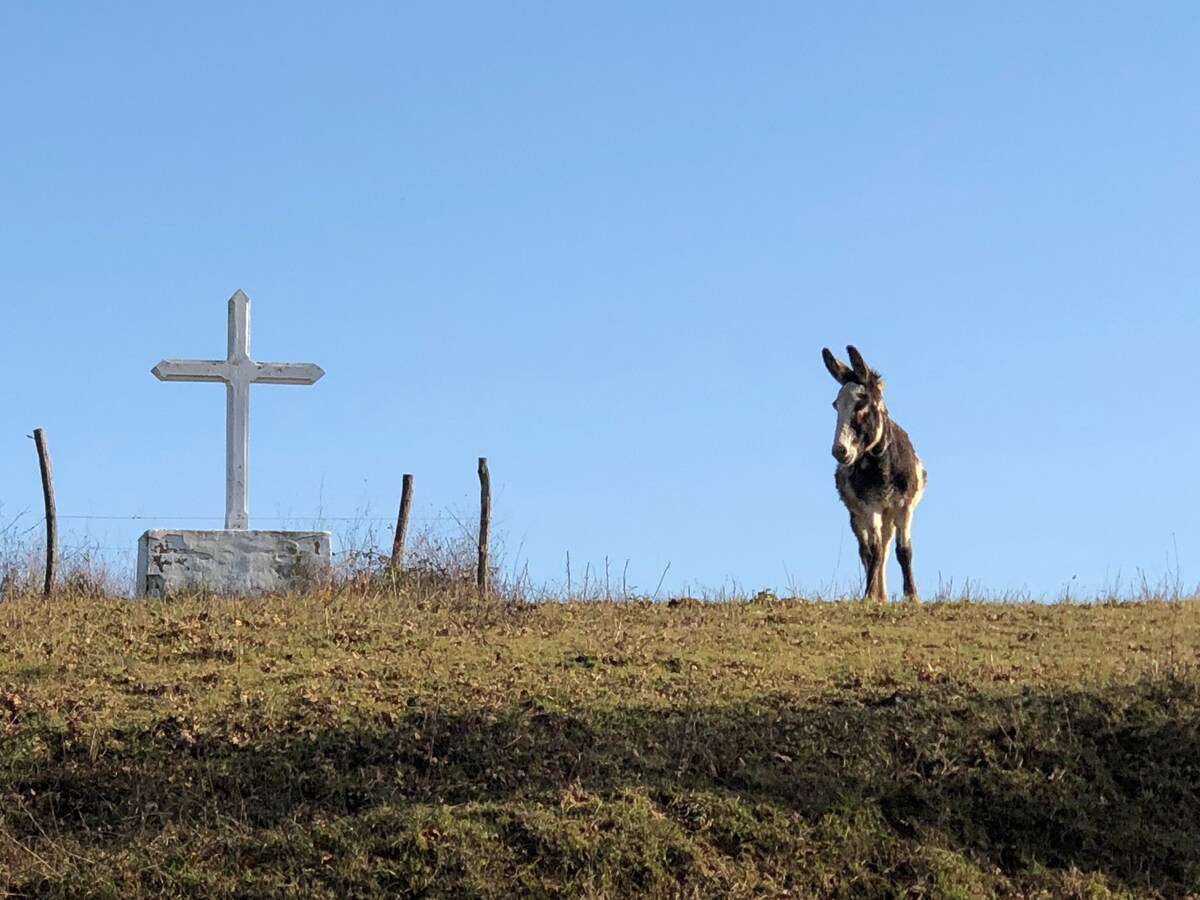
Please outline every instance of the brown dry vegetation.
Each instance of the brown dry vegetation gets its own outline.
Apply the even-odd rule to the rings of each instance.
[[[1200,896],[1200,601],[1077,604],[953,603],[869,606],[857,602],[479,603],[466,594],[362,587],[256,600],[179,599],[146,603],[102,596],[13,597],[0,603],[0,886],[11,896],[313,896],[547,897]]]

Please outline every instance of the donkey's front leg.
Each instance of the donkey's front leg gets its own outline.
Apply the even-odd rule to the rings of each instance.
[[[890,513],[887,511],[873,518],[877,525],[879,538],[878,571],[875,599],[881,602],[888,602],[888,595],[886,585],[886,572],[890,546],[896,531],[895,523]]]
[[[876,599],[886,599],[886,588],[884,583],[886,554],[886,547],[882,542],[882,521],[878,515],[864,515],[851,513],[851,525],[859,544],[859,555],[865,571],[866,584],[863,600]]]

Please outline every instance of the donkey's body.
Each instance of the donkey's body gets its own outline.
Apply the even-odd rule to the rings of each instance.
[[[837,360],[826,348],[822,353],[830,374],[843,385],[834,404],[839,416],[832,455],[839,461],[835,476],[838,493],[850,513],[851,525],[859,544],[859,554],[866,573],[865,599],[887,600],[885,573],[889,545],[895,536],[897,558],[902,569],[905,599],[919,599],[912,573],[911,516],[924,491],[927,475],[905,431],[889,417],[883,399],[884,381],[878,373],[868,368],[855,347],[847,347],[853,368]]]

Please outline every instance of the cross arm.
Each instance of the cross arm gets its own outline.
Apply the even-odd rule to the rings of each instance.
[[[316,382],[325,374],[322,368],[315,364],[256,362],[254,366],[255,371],[251,380],[256,383],[310,385]]]
[[[228,382],[228,363],[223,360],[185,360],[163,359],[151,371],[160,381],[203,381]]]

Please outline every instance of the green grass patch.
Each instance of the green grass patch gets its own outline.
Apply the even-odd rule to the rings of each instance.
[[[0,604],[0,885],[14,896],[596,897],[1122,896],[1177,897],[1200,894],[1200,603],[863,605],[801,602],[508,604],[362,590],[225,602],[206,598],[137,603],[96,597],[16,598]]]

